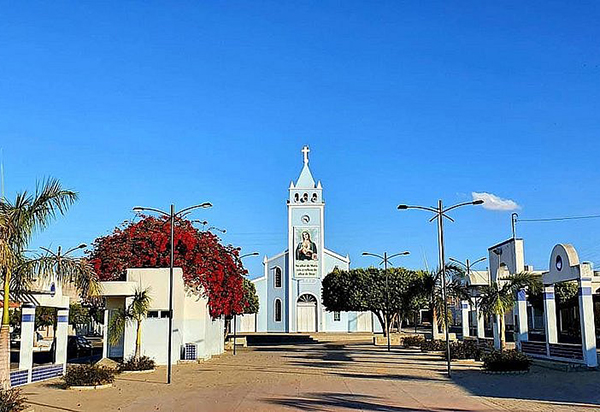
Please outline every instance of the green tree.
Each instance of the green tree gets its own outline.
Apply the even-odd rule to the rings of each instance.
[[[500,341],[500,349],[504,350],[506,346],[505,329],[505,314],[514,307],[519,290],[526,289],[534,293],[539,291],[542,285],[539,276],[529,272],[521,272],[502,279],[498,282],[491,282],[491,285],[480,287],[480,299],[479,306],[482,314],[487,315],[493,315],[499,317]]]
[[[243,285],[244,291],[244,314],[254,314],[258,313],[259,307],[259,300],[254,283],[244,277]]]
[[[90,309],[81,305],[80,303],[76,302],[70,304],[69,313],[69,324],[76,328],[77,326],[86,325],[90,323],[92,318],[90,314]]]
[[[108,326],[108,337],[111,344],[117,344],[123,335],[127,326],[133,323],[136,323],[136,342],[134,358],[138,360],[141,356],[141,328],[142,322],[146,317],[151,305],[150,288],[143,290],[136,290],[129,306],[125,308],[120,308],[114,311]]]
[[[29,243],[34,233],[45,228],[56,217],[65,213],[68,208],[77,198],[77,194],[72,191],[63,189],[58,180],[50,179],[37,186],[35,193],[31,194],[26,191],[17,194],[13,202],[5,197],[0,198],[0,272],[3,282],[3,303],[2,322],[0,330],[0,381],[3,390],[10,388],[10,338],[9,334],[10,322],[9,306],[11,292],[15,292],[27,285],[26,279],[32,279],[34,274],[47,277],[52,274],[42,270],[42,265],[32,263],[25,254]]]
[[[416,272],[401,268],[393,268],[386,270],[371,267],[366,269],[352,269],[347,271],[336,269],[325,277],[322,283],[322,300],[325,307],[328,311],[370,311],[376,316],[380,323],[385,336],[389,334],[390,327],[397,318],[406,316],[410,311],[410,294],[413,289],[412,284],[418,280]]]

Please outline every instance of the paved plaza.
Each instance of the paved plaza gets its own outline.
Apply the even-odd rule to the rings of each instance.
[[[390,354],[383,348],[351,341],[301,345],[267,346],[241,349],[236,356],[228,353],[201,364],[177,365],[174,370],[174,383],[170,386],[164,384],[165,369],[161,368],[151,374],[123,375],[118,377],[113,388],[88,391],[63,390],[57,380],[27,386],[23,389],[35,411],[250,411],[285,410],[318,411],[322,410],[371,411],[487,411],[496,410],[529,411],[600,410],[600,373],[584,371],[564,372],[536,366],[526,375],[492,375],[483,373],[475,362],[456,363],[452,380],[445,377],[445,363],[436,354],[423,354],[415,349],[393,349]]]

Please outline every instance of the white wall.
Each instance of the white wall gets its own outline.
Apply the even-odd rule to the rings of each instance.
[[[198,346],[198,359],[206,359],[224,352],[224,325],[220,319],[215,320],[211,319],[207,305],[208,301],[206,297],[186,292],[180,267],[174,269],[172,347],[171,362],[176,362],[180,359],[182,346],[186,343],[193,343]],[[148,288],[152,299],[149,311],[168,311],[169,303],[169,268],[157,268],[127,269],[127,282],[123,282],[142,290]],[[167,364],[168,349],[168,318],[145,318],[142,323],[142,334],[141,349],[143,355],[153,358],[157,364]],[[124,335],[123,354],[125,358],[132,356],[135,352],[136,324],[134,323],[127,327]],[[119,296],[108,296],[107,308],[125,307],[130,302],[131,297]],[[130,290],[130,288],[113,288],[115,294],[124,293],[119,290]],[[110,355],[115,356],[115,350]]]

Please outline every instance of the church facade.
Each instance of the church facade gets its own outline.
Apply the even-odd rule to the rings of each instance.
[[[326,248],[325,244],[323,188],[320,181],[316,184],[309,167],[309,149],[306,145],[302,150],[303,154],[303,167],[297,181],[290,184],[287,202],[288,220],[288,239],[287,250],[263,260],[264,270],[263,277],[253,280],[260,302],[259,312],[255,315],[241,317],[239,324],[241,332],[345,332],[372,331],[373,320],[370,313],[345,312],[327,312],[321,302],[321,280],[336,267],[343,270],[349,269],[350,259]]]

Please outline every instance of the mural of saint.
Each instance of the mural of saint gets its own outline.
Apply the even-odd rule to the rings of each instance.
[[[317,248],[315,243],[311,239],[309,231],[302,231],[301,236],[302,240],[300,241],[296,249],[296,260],[318,260],[317,253]]]

